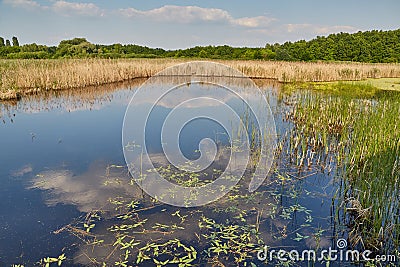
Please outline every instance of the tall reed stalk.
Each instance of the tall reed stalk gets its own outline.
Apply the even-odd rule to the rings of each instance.
[[[373,250],[381,250],[399,248],[400,226],[400,131],[399,127],[400,111],[400,94],[396,92],[388,92],[374,99],[364,99],[347,97],[328,96],[320,94],[302,95],[289,115],[290,119],[294,121],[296,128],[291,147],[292,151],[296,153],[297,158],[308,158],[311,151],[318,154],[313,158],[329,158],[329,154],[334,156],[338,177],[344,181],[338,200],[340,211],[345,216],[337,219],[349,226],[349,239],[354,246],[361,245]],[[306,161],[298,161],[300,167]],[[306,145],[300,140],[306,140]],[[327,165],[326,160],[323,164]]]
[[[0,63],[0,94],[4,98],[8,93],[12,98],[16,90],[26,91],[31,90],[66,89],[84,87],[123,81],[140,77],[148,77],[170,66],[190,60],[188,59],[84,59],[8,60],[2,59]],[[400,77],[400,64],[376,64],[354,63],[337,63],[315,62],[310,63],[298,62],[254,61],[218,61],[242,72],[249,77],[274,79],[283,82],[331,81],[346,80],[360,80],[368,78],[393,77]]]

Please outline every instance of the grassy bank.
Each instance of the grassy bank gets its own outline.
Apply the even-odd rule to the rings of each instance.
[[[333,93],[341,94],[342,95],[347,93],[345,92],[351,93],[353,96],[358,93],[367,96],[372,96],[376,93],[382,90],[400,91],[400,78],[368,78],[368,79],[352,81],[345,81],[321,82],[299,82],[289,83],[285,84],[284,89],[288,90],[305,89],[309,89],[328,92]]]
[[[65,59],[21,60],[0,60],[0,99],[12,99],[24,94],[38,91],[79,88],[124,81],[140,77],[148,77],[155,74],[165,68],[189,60],[175,59]],[[400,77],[400,64],[394,64],[335,63],[321,62],[304,63],[296,62],[262,61],[217,61],[242,71],[246,75],[253,78],[261,78],[274,79],[281,82],[311,82],[334,81],[357,81],[372,78],[387,78]]]

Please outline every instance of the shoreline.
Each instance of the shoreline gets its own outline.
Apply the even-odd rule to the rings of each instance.
[[[257,81],[267,81],[272,84],[276,85],[284,86],[285,89],[298,89],[327,90],[335,90],[339,84],[344,85],[344,90],[357,89],[359,85],[362,89],[365,85],[370,86],[366,89],[371,89],[389,91],[400,91],[400,78],[379,78],[363,80],[346,80],[323,82],[298,82],[286,83],[279,81],[276,79],[257,77],[250,77],[257,85]],[[33,95],[37,95],[60,91],[75,90],[80,90],[93,88],[95,89],[110,86],[116,88],[121,88],[124,86],[129,86],[140,80],[143,82],[150,77],[135,77],[135,78],[119,81],[104,83],[105,84],[91,85],[80,87],[53,89],[42,90],[39,88],[34,88],[11,90],[4,92],[0,92],[0,102],[14,101],[18,101],[25,97]],[[378,87],[372,80],[381,81],[392,80],[395,79],[396,87],[392,85],[393,89],[389,88]],[[349,88],[345,88],[347,84]]]
[[[185,59],[53,59],[37,60],[0,60],[0,100],[18,100],[27,95],[38,94],[44,91],[79,89],[89,87],[106,86],[141,79],[146,79],[164,69],[177,64],[192,61]],[[392,63],[367,63],[345,62],[302,62],[238,60],[218,60],[214,62],[227,65],[238,70],[248,77],[254,80],[267,79],[280,84],[302,85],[337,82],[368,82],[382,78],[391,78],[395,79],[393,87],[400,85],[400,70],[400,64]],[[371,84],[381,84],[373,82]]]
[[[128,86],[135,83],[135,81],[145,80],[150,77],[134,77],[134,78],[123,80],[104,83],[100,84],[74,87],[54,89],[29,88],[15,89],[17,90],[0,91],[0,101],[12,101],[19,100],[24,97],[32,95],[36,95],[48,93],[52,92],[72,90],[80,90],[94,88],[100,88],[106,86],[115,87],[119,88],[123,86]]]

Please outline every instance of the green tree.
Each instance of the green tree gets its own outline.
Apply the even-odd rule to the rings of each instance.
[[[254,57],[254,52],[250,49],[246,49],[246,50],[243,55],[244,58],[247,59],[253,59]]]
[[[66,40],[62,40],[59,45],[60,48],[60,46],[69,45],[78,45],[82,43],[89,42],[84,38],[73,38],[75,39]]]
[[[201,58],[207,58],[208,57],[208,53],[203,49],[199,52],[198,56]]]
[[[17,38],[18,37],[13,36],[12,38],[12,42],[13,46],[19,47],[17,46],[19,46],[19,42]]]
[[[375,30],[350,34],[346,33],[333,34],[326,36],[318,36],[310,41],[302,40],[293,42],[266,44],[264,48],[232,47],[227,45],[221,46],[196,46],[191,48],[174,50],[166,50],[159,48],[153,48],[132,44],[127,45],[117,44],[106,45],[92,44],[84,38],[77,38],[61,41],[57,47],[33,44],[27,44],[19,46],[18,38],[12,37],[12,47],[10,41],[0,37],[0,58],[59,58],[63,57],[70,58],[95,57],[110,58],[133,57],[179,57],[190,58],[197,57],[217,59],[253,59],[299,61],[310,61],[323,60],[369,62],[400,62],[400,29],[388,31],[381,31]]]
[[[55,56],[56,58],[61,57],[71,58],[72,57],[86,57],[90,54],[95,50],[95,45],[94,45],[90,43],[84,38],[73,38],[75,39],[61,41],[56,50],[56,54]]]
[[[260,49],[256,49],[253,54],[253,59],[262,59],[263,57],[262,53],[261,53]]]
[[[264,58],[267,59],[272,60],[270,59],[275,59],[276,55],[277,54],[270,49],[271,48],[268,48],[264,49],[262,53]]]
[[[374,31],[358,32],[353,34],[345,33],[332,34],[328,36],[319,36],[309,41],[301,40],[293,43],[289,42],[282,44],[266,44],[265,49],[270,50],[276,53],[276,59],[281,60],[307,61],[312,60],[329,60],[346,61],[369,62],[400,62],[400,54],[398,50],[398,45],[400,41],[400,29],[390,31]]]

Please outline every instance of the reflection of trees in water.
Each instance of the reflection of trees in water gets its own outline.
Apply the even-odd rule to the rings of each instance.
[[[127,104],[132,94],[131,90],[138,88],[146,79],[135,79],[130,81],[115,83],[99,86],[92,86],[79,89],[55,90],[44,91],[24,97],[20,101],[14,100],[4,101],[0,102],[0,118],[14,117],[16,113],[34,113],[51,111],[56,110],[71,112],[79,110],[87,110],[98,109],[112,101]]]
[[[57,90],[42,91],[34,94],[25,96],[20,100],[14,100],[0,101],[0,118],[5,124],[8,119],[12,119],[18,113],[35,113],[56,110],[71,112],[79,110],[89,110],[98,109],[114,100],[127,104],[132,96],[131,90],[138,88],[144,83],[145,79],[135,79],[128,81],[115,83],[99,86],[92,86],[79,89]],[[222,80],[227,81],[232,87],[244,89],[254,86],[247,82],[242,78],[209,77],[209,83],[219,84]],[[161,78],[164,86],[168,86],[190,82],[190,77],[184,76],[165,76]],[[273,88],[279,87],[279,82],[267,79],[253,79],[254,83],[262,89]],[[127,88],[130,90],[121,90]]]

